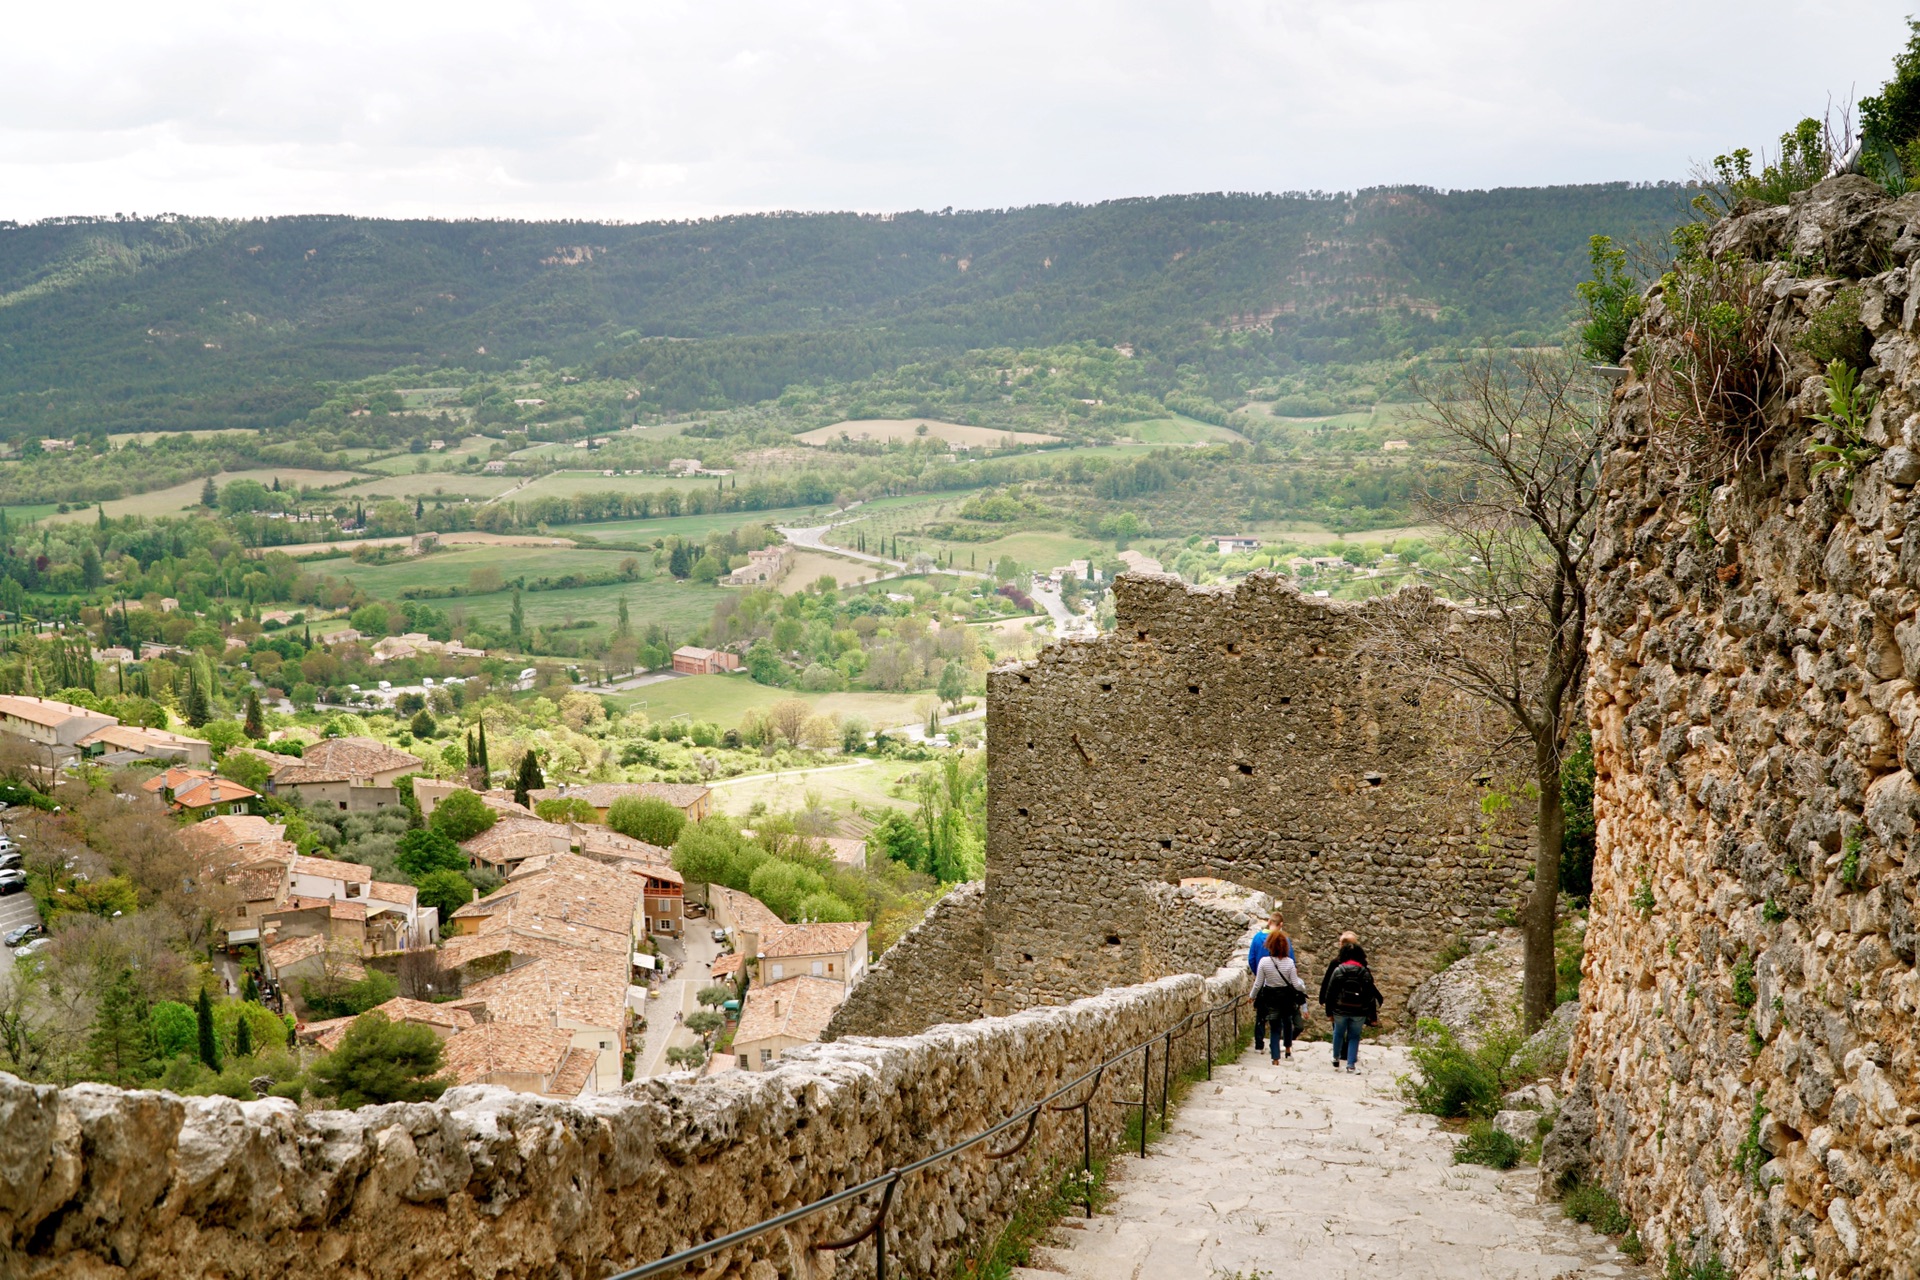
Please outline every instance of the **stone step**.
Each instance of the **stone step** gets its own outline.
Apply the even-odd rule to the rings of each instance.
[[[1076,1250],[1047,1246],[1037,1246],[1030,1251],[1030,1260],[1041,1268],[1058,1272],[1074,1280],[1134,1280],[1140,1259],[1133,1256],[1118,1256],[1109,1254],[1087,1255]]]

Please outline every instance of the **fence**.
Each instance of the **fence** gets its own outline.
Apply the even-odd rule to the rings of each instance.
[[[990,1160],[1004,1160],[1020,1153],[1034,1137],[1043,1113],[1079,1113],[1081,1120],[1083,1175],[1092,1174],[1092,1105],[1097,1102],[1139,1109],[1139,1156],[1146,1157],[1150,1111],[1154,1103],[1154,1047],[1161,1046],[1158,1107],[1164,1129],[1173,1073],[1174,1044],[1203,1025],[1205,1037],[1204,1063],[1208,1080],[1214,1063],[1215,1018],[1232,1016],[1231,1044],[1238,1040],[1241,1008],[1250,998],[1238,993],[1220,1004],[1189,1012],[1173,1025],[1112,1055],[1084,1073],[990,1127],[945,1148],[814,1201],[707,1242],[612,1276],[608,1280],[640,1280],[673,1274],[688,1265],[878,1191],[880,1200],[866,1228],[842,1239],[815,1241],[810,1248],[819,1252],[851,1249],[870,1239],[875,1243],[875,1280],[887,1280],[886,1221],[899,1186],[907,1177],[952,1159],[1025,1124],[1023,1136],[1003,1150],[985,1152]],[[1141,1058],[1140,1095],[1136,1098],[1099,1098],[1107,1071],[1137,1055]],[[1084,1178],[1086,1214],[1093,1216],[1091,1176]],[[1077,1102],[1062,1101],[1085,1089]]]

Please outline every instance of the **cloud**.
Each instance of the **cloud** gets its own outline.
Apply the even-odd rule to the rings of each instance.
[[[319,211],[398,215],[657,218],[753,209],[978,207],[1201,190],[1339,189],[1408,182],[1457,187],[1685,177],[1691,165],[1736,145],[1763,146],[1800,117],[1878,86],[1906,34],[1900,3],[1683,3],[1624,0],[1603,9],[1552,0],[1102,0],[815,0],[666,0],[452,5],[345,0],[330,4],[93,5],[83,20],[57,5],[13,13],[9,44],[33,51],[0,80],[0,217],[171,210],[235,215]]]

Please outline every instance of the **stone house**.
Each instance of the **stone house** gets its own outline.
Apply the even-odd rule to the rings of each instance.
[[[463,842],[461,846],[473,868],[511,877],[530,859],[571,852],[573,844],[572,831],[567,825],[548,822],[539,818],[509,815],[498,818],[494,825]]]
[[[471,1013],[447,1004],[435,1004],[403,997],[396,997],[368,1011],[382,1013],[391,1022],[426,1026],[444,1041],[477,1025]],[[298,1032],[300,1040],[312,1044],[323,1052],[333,1052],[354,1021],[354,1017],[342,1017],[305,1024]]]
[[[868,926],[867,922],[786,925],[759,939],[753,972],[757,985],[766,986],[798,976],[822,978],[849,988],[864,976],[868,962]]]
[[[734,570],[720,580],[724,585],[751,585],[768,583],[777,579],[786,569],[789,561],[789,548],[785,543],[776,546],[750,551],[747,556],[748,563]]]
[[[659,799],[681,810],[690,822],[699,822],[709,815],[712,790],[704,785],[655,782],[637,784],[642,797]]]
[[[357,812],[368,811],[399,803],[398,779],[423,768],[418,758],[365,736],[327,739],[308,746],[299,762],[277,767],[269,777],[269,794],[286,795],[307,806]]]
[[[670,852],[606,829],[573,824],[581,855],[623,870],[640,878],[645,886],[644,906],[647,933],[683,938],[685,930],[684,878],[672,867]]]
[[[196,821],[216,816],[250,814],[259,798],[257,793],[229,779],[209,775],[192,781],[175,790],[172,797],[172,807],[174,811]]]
[[[459,1085],[486,1084],[551,1098],[571,1100],[596,1092],[598,1048],[576,1047],[572,1029],[493,1021],[478,1024],[451,1037],[444,1049],[444,1069]]]
[[[716,884],[708,886],[708,903],[710,916],[714,924],[727,932],[737,953],[749,960],[757,954],[761,940],[788,926],[771,909],[749,894]]]
[[[564,1031],[570,1047],[586,1050],[591,1057],[590,1084],[594,1092],[609,1092],[620,1086],[630,1018],[629,985],[624,962],[604,954],[584,952],[561,959],[538,958],[467,986],[463,999],[450,1003],[491,1024],[511,1024]]]
[[[93,731],[81,740],[79,745],[84,749],[101,751],[100,762],[109,765],[129,764],[139,760],[176,761],[192,766],[207,767],[211,766],[211,746],[206,741],[163,730],[116,723]]]
[[[751,1071],[768,1070],[789,1048],[818,1041],[847,992],[841,983],[810,976],[799,976],[752,988],[747,995],[732,1043],[737,1067]]]

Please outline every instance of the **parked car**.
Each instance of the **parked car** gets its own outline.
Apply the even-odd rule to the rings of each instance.
[[[16,852],[12,853],[0,854],[0,870],[23,870],[21,855]]]
[[[16,871],[0,871],[0,896],[8,895],[26,890],[27,882],[24,872]]]
[[[4,936],[0,936],[0,944],[10,948],[18,946],[40,933],[44,932],[44,926],[36,922],[19,926],[7,932]]]
[[[711,938],[717,944],[724,944],[727,940],[728,935],[726,930],[722,928],[716,928],[711,931]]]
[[[51,938],[41,937],[14,949],[14,955],[18,960],[31,957],[51,944]]]

